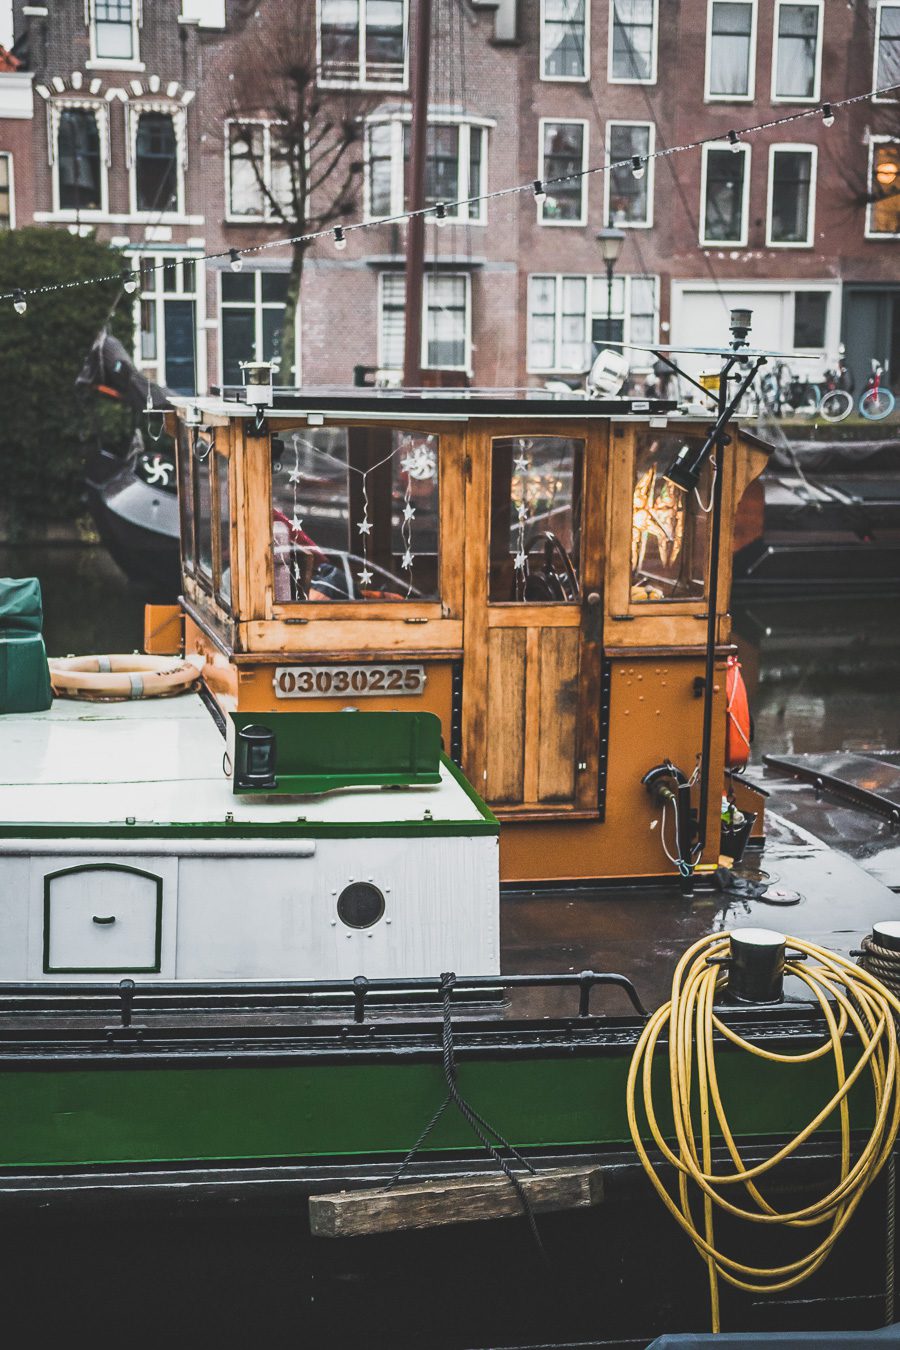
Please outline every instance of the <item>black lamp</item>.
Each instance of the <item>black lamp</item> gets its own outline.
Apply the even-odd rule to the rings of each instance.
[[[262,789],[274,789],[276,785],[275,769],[276,765],[276,740],[274,732],[262,725],[251,724],[237,730],[235,746],[235,790]]]

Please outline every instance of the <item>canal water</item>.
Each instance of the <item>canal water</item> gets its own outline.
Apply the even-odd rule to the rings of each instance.
[[[764,753],[794,753],[868,749],[897,750],[900,743],[900,597],[862,597],[763,599],[734,608],[734,626],[755,722],[754,762]],[[68,545],[13,547],[0,545],[0,576],[38,575],[43,589],[46,643],[50,654],[135,651],[142,647],[144,596],[133,588],[102,548]]]

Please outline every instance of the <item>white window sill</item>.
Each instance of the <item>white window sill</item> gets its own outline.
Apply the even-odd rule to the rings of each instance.
[[[354,90],[378,92],[406,92],[408,85],[408,79],[398,83],[382,82],[348,81],[326,80],[318,77],[317,82],[318,87],[323,89],[344,90]]]
[[[811,249],[814,245],[814,241],[780,241],[766,240],[766,248],[779,250],[788,249]]]
[[[796,96],[772,96],[772,105],[795,105],[810,106],[820,102],[818,95],[806,97]]]
[[[709,104],[748,103],[753,103],[756,97],[752,94],[719,94],[705,93],[703,101]]]
[[[111,213],[106,210],[58,210],[34,212],[34,220],[40,223],[83,223],[87,222],[107,224],[162,225],[173,225],[184,226],[205,224],[205,218],[201,216],[170,215],[162,216],[153,213],[139,214]]]
[[[102,71],[114,71],[143,72],[147,69],[145,63],[132,60],[117,60],[110,58],[98,58],[85,61],[85,68],[89,70]]]
[[[617,78],[610,75],[606,83],[621,85],[638,85],[651,86],[656,85],[657,81],[656,74],[652,78],[644,79],[625,78],[623,77]]]
[[[537,223],[543,228],[584,228],[587,223],[585,219],[573,220],[562,220],[556,221],[539,219]]]
[[[723,240],[707,241],[700,239],[700,248],[711,249],[735,249],[747,247],[747,240]]]
[[[864,236],[867,240],[878,242],[879,241],[895,241],[900,239],[900,232],[894,233],[890,233],[882,231],[871,231],[866,229]]]
[[[291,218],[242,215],[235,216],[227,214],[224,219],[229,226],[252,225],[277,226],[289,226],[298,223]]]
[[[540,78],[541,82],[552,83],[587,83],[589,77],[585,74],[580,76],[554,76],[541,73]]]

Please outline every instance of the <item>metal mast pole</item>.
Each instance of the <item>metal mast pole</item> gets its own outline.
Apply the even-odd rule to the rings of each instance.
[[[418,0],[411,53],[412,75],[412,116],[409,176],[409,202],[411,211],[420,211],[425,205],[425,174],[427,150],[429,60],[431,39],[432,0]],[[404,385],[417,388],[422,382],[421,359],[424,261],[425,249],[425,219],[423,215],[412,215],[407,226],[404,364]]]

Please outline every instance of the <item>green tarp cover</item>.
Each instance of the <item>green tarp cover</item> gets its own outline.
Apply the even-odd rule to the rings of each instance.
[[[52,693],[44,643],[42,635],[42,600],[39,580],[33,577],[20,579],[0,578],[0,713],[23,713],[44,711],[52,705]]]
[[[0,632],[11,631],[15,633],[31,632],[39,634],[42,630],[42,601],[40,583],[35,577],[17,579],[0,577]]]

